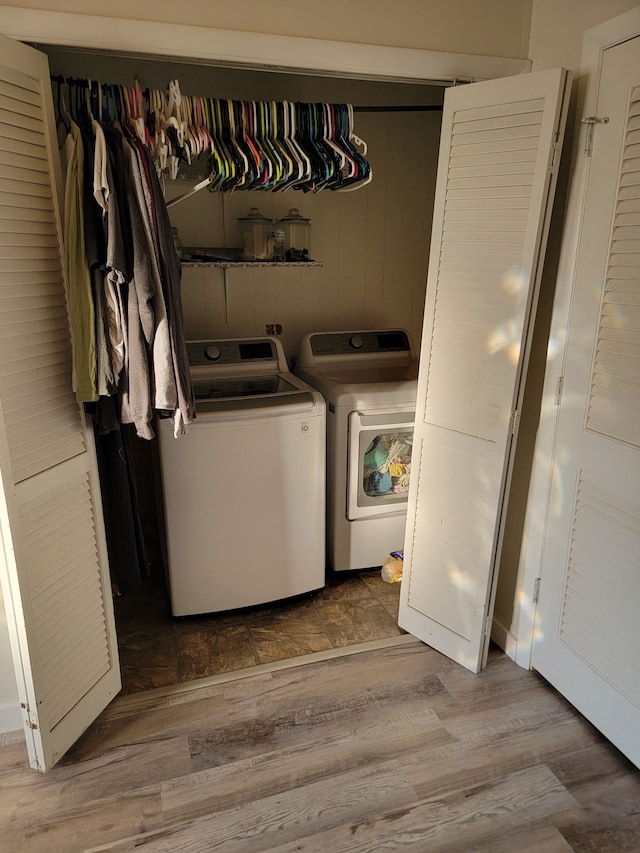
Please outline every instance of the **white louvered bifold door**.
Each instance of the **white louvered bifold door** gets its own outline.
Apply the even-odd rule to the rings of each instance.
[[[71,357],[60,240],[57,192],[59,174],[47,58],[42,54],[6,37],[0,37],[0,330],[0,514],[2,590],[15,660],[17,679],[31,765],[45,771],[57,761],[121,688],[98,483],[90,434],[71,388]]]
[[[566,110],[567,72],[561,69],[449,89],[445,97],[416,410],[413,465],[405,542],[405,559],[399,625],[475,672],[485,664],[492,604],[492,581],[500,542],[502,510],[508,485],[512,442],[516,428],[522,376],[528,354],[531,313],[535,305]]]
[[[553,459],[553,489],[547,513],[545,544],[532,664],[640,768],[640,81],[640,36],[603,51],[596,115],[609,120],[594,127],[592,156],[588,162],[588,177],[567,334],[564,377]]]

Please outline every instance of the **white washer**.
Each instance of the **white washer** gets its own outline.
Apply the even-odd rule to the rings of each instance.
[[[325,582],[325,406],[323,396],[289,372],[282,344],[275,337],[187,342],[196,402],[196,418],[185,435],[174,439],[171,419],[158,421],[166,529],[168,576],[172,612],[175,616],[222,611],[278,600],[323,587]]]
[[[417,386],[418,361],[413,351],[409,335],[404,329],[311,333],[302,338],[295,372],[308,384],[322,392],[327,404],[327,547],[329,564],[336,571],[368,568],[381,565],[389,551],[403,548]]]

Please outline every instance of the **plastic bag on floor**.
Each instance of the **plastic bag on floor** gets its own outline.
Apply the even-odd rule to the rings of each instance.
[[[399,582],[402,580],[403,568],[403,549],[396,551],[392,551],[386,558],[381,571],[382,580],[389,583]]]

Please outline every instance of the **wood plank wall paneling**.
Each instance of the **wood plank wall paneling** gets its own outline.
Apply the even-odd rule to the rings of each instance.
[[[321,269],[235,269],[227,272],[226,320],[223,275],[219,269],[183,269],[183,299],[187,338],[263,335],[267,324],[281,324],[286,355],[295,355],[300,337],[310,331],[401,326],[409,330],[417,348],[420,341],[424,303],[440,118],[431,113],[380,113],[356,115],[358,133],[366,140],[374,177],[370,184],[352,192],[321,191],[317,194],[300,192],[211,194],[207,190],[169,210],[185,246],[237,246],[237,218],[246,214],[251,206],[257,206],[262,214],[275,219],[286,214],[292,206],[311,219],[311,256],[324,264]],[[185,184],[167,184],[167,198],[183,193]]]

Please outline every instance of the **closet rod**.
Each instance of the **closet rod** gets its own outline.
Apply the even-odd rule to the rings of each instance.
[[[432,111],[441,112],[443,108],[442,105],[373,105],[369,106],[353,106],[353,111],[363,113],[367,112],[371,113],[384,112],[409,112]],[[59,83],[78,83],[83,82],[84,78],[65,77],[61,75],[51,75],[50,79],[54,82]]]
[[[353,106],[353,112],[368,112],[372,113],[383,112],[408,112],[431,111],[438,111],[442,112],[443,108],[442,105],[390,105],[386,106]]]

